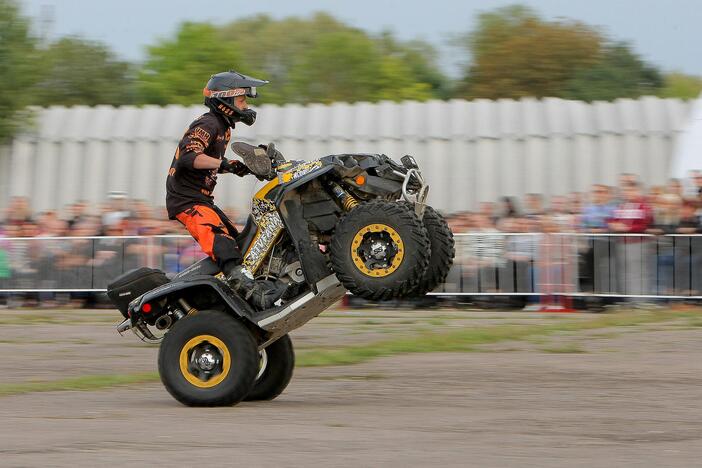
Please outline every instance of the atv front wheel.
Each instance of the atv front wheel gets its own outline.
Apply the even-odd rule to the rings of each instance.
[[[453,263],[455,255],[455,251],[453,234],[444,218],[435,210],[426,205],[423,218],[423,224],[427,230],[431,245],[431,254],[428,267],[418,284],[416,289],[412,295],[422,296],[431,291],[444,282]]]
[[[292,378],[295,361],[294,351],[290,337],[287,334],[282,337],[264,349],[260,351],[259,370],[254,386],[250,393],[246,396],[245,401],[268,400],[272,400],[281,394],[285,389]]]
[[[168,392],[177,400],[187,406],[223,406],[236,404],[246,397],[251,391],[259,368],[257,346],[251,334],[242,323],[225,313],[214,311],[200,311],[177,322],[165,336],[159,349],[158,366],[161,379]]]
[[[383,201],[376,201],[358,205],[342,217],[337,224],[331,245],[331,259],[332,267],[339,281],[353,294],[366,299],[375,300],[386,300],[406,296],[416,288],[428,265],[430,254],[430,242],[425,228],[412,209],[406,204]]]

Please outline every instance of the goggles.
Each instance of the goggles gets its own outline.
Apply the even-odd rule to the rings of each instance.
[[[246,88],[236,88],[228,90],[218,91],[213,91],[206,88],[203,89],[203,93],[205,97],[220,98],[234,97],[242,95],[252,98],[257,98],[257,87],[248,87]]]

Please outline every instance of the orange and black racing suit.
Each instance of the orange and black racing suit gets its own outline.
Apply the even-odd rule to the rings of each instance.
[[[228,124],[218,115],[208,112],[197,119],[190,125],[179,143],[168,174],[166,187],[167,191],[166,203],[169,219],[176,219],[184,225],[206,254],[216,261],[221,270],[226,272],[233,266],[242,263],[242,254],[234,238],[237,233],[236,229],[228,218],[214,203],[213,193],[217,180],[218,169],[194,169],[194,161],[197,155],[203,153],[208,156],[219,159],[223,158],[230,139],[231,132]]]

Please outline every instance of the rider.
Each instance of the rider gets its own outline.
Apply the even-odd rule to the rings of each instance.
[[[252,173],[243,162],[223,158],[230,139],[231,130],[238,121],[250,126],[255,122],[256,112],[247,106],[247,97],[256,98],[257,88],[268,83],[233,71],[214,74],[203,90],[205,105],[211,109],[191,123],[177,147],[167,178],[167,194],[166,201],[169,219],[176,219],[182,223],[208,256],[216,262],[234,290],[249,301],[253,306],[262,309],[270,308],[285,292],[272,281],[254,280],[252,273],[242,265],[243,257],[235,238],[237,231],[229,219],[214,203],[213,191],[216,184],[218,173],[233,173],[240,177]]]

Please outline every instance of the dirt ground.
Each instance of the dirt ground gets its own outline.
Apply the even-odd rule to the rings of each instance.
[[[478,352],[396,355],[348,366],[299,368],[285,393],[272,402],[244,403],[231,408],[197,409],[182,407],[157,383],[84,391],[27,393],[0,397],[0,466],[191,466],[211,464],[218,466],[520,466],[548,467],[581,466],[699,466],[702,455],[702,326],[672,319],[662,322],[561,334],[479,346]],[[131,334],[121,337],[112,330],[117,317],[110,311],[4,311],[0,311],[0,386],[24,382],[57,380],[75,376],[155,371],[157,348],[140,342]],[[354,311],[332,310],[292,334],[297,349],[332,348],[419,333],[509,324],[515,326],[592,320],[592,315],[464,311]]]

